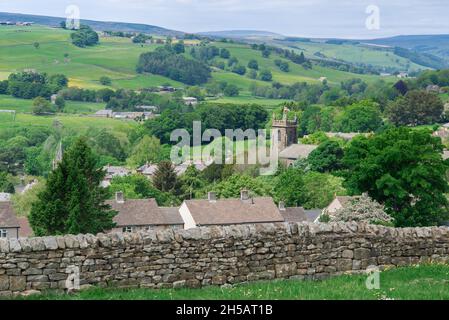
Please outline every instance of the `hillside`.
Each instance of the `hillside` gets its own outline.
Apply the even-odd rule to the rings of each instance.
[[[183,84],[159,75],[137,74],[136,67],[140,54],[155,50],[160,44],[149,44],[141,45],[133,44],[129,38],[105,37],[100,38],[100,45],[89,48],[78,48],[70,43],[70,31],[66,30],[39,26],[28,27],[6,26],[0,26],[0,79],[6,79],[10,73],[26,69],[34,69],[51,74],[60,73],[67,75],[70,80],[70,86],[77,86],[87,88],[103,88],[99,81],[100,76],[109,76],[112,80],[112,87],[116,88],[139,89],[166,84],[182,88]],[[337,84],[344,80],[355,78],[360,78],[368,82],[375,81],[381,77],[373,75],[362,75],[314,65],[312,69],[306,69],[301,66],[290,62],[290,72],[286,73],[279,70],[274,63],[276,59],[288,61],[273,53],[269,58],[263,58],[260,51],[253,50],[249,45],[232,43],[215,42],[210,44],[222,48],[227,48],[233,57],[237,58],[241,64],[246,66],[251,59],[258,60],[260,69],[270,69],[273,74],[273,80],[285,84],[292,84],[296,82],[318,83],[320,77],[327,77],[329,84]],[[252,79],[235,73],[214,68],[212,74],[212,79],[220,81],[224,80],[237,85],[242,91],[243,95],[247,94],[250,86],[254,81],[261,85],[270,85],[270,83]],[[186,40],[186,51],[185,56],[191,58],[189,54],[189,46],[199,44],[193,40]],[[33,45],[36,41],[41,45],[37,50]]]
[[[416,51],[421,53],[425,53],[434,55],[442,58],[449,62],[449,35],[445,34],[440,35],[413,35],[401,36],[371,40],[367,40],[363,42],[365,42],[380,45],[395,46],[405,48]]]
[[[269,38],[283,38],[284,36],[280,34],[267,31],[251,30],[228,30],[224,31],[218,31],[200,32],[197,34],[202,35],[209,37],[224,38],[240,39]]]
[[[181,36],[185,33],[182,32],[171,30],[156,26],[151,25],[130,23],[97,21],[91,20],[81,20],[81,23],[89,26],[96,30],[103,31],[112,31],[135,32],[139,32],[164,36]],[[11,13],[0,12],[0,21],[25,22],[32,22],[40,25],[52,27],[59,27],[61,21],[66,19],[61,17],[56,17]]]

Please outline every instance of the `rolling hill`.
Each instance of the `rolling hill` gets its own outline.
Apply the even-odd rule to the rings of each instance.
[[[109,37],[101,37],[99,45],[88,48],[79,48],[70,43],[70,31],[62,29],[42,26],[23,27],[15,26],[0,26],[0,79],[6,79],[10,73],[20,71],[24,69],[33,69],[51,74],[60,73],[67,75],[70,80],[70,85],[88,88],[103,88],[99,81],[101,76],[111,77],[113,88],[139,89],[166,84],[178,87],[185,85],[159,75],[141,74],[136,73],[136,67],[140,54],[155,50],[161,44],[146,44],[142,45],[134,44],[129,38]],[[260,51],[254,50],[247,44],[218,42],[212,42],[211,45],[228,49],[233,57],[237,58],[241,64],[246,66],[251,59],[258,60],[260,69],[270,69],[273,74],[273,80],[286,84],[292,84],[296,82],[303,82],[318,83],[320,77],[327,77],[329,84],[337,84],[344,80],[355,78],[360,78],[368,82],[375,81],[381,77],[373,75],[362,75],[314,65],[312,69],[306,69],[299,65],[290,62],[290,73],[282,72],[275,64],[276,59],[288,61],[273,53],[269,58],[263,58]],[[213,68],[212,79],[236,84],[242,91],[242,95],[248,95],[250,85],[255,82],[261,85],[272,85],[265,82],[256,80],[228,71]],[[198,40],[186,40],[187,51],[184,56],[189,57],[190,46],[198,45]],[[37,50],[33,45],[36,41],[41,45]]]
[[[284,36],[280,34],[267,31],[251,30],[230,30],[226,31],[216,31],[204,32],[200,32],[197,34],[209,37],[222,38],[240,39],[269,38],[284,38]]]
[[[181,36],[185,34],[183,32],[171,30],[156,26],[151,25],[130,23],[116,22],[109,22],[89,20],[81,20],[81,23],[89,26],[96,30],[104,31],[138,32],[164,36]],[[56,17],[11,13],[0,12],[0,21],[23,22],[32,22],[40,25],[52,27],[59,27],[60,23],[66,19],[61,17]]]

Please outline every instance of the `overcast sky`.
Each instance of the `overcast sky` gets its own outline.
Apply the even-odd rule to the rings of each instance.
[[[187,32],[226,30],[262,30],[280,33],[285,35],[315,37],[371,38],[403,34],[449,34],[449,0],[70,0],[0,0],[0,11],[57,16],[65,16],[65,9],[69,4],[77,5],[80,9],[82,19],[144,23]],[[376,5],[380,11],[380,29],[366,28],[366,21],[369,16],[366,12],[369,5]]]

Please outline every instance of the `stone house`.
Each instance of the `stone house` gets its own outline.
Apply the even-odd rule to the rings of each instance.
[[[140,175],[141,174],[150,179],[152,178],[157,169],[157,165],[155,164],[146,163],[146,164],[138,168],[137,171]]]
[[[10,201],[4,201],[0,203],[0,238],[15,238],[15,239],[19,238],[19,233],[20,225],[14,210]]]
[[[122,192],[117,192],[115,200],[106,201],[118,214],[113,219],[117,226],[111,232],[135,232],[141,230],[153,230],[176,229],[183,229],[184,223],[180,215],[177,207],[167,208],[159,207],[155,199],[126,200]]]
[[[190,229],[203,226],[219,226],[230,225],[253,224],[268,223],[285,222],[272,198],[266,197],[258,197],[254,198],[250,196],[248,190],[242,190],[240,199],[217,199],[215,193],[209,191],[208,199],[200,200],[185,200],[181,206],[179,212],[184,222],[184,229]]]
[[[112,110],[104,109],[105,110],[100,110],[96,112],[96,113],[92,116],[97,117],[112,118],[113,114],[113,112]]]
[[[105,188],[109,186],[110,186],[111,182],[114,177],[123,177],[127,176],[131,174],[131,170],[128,169],[123,167],[107,165],[102,169],[106,171],[106,175],[104,179],[101,184],[101,186]]]
[[[198,99],[194,97],[183,97],[183,101],[185,105],[190,106],[188,105],[193,106],[194,106],[198,104]]]

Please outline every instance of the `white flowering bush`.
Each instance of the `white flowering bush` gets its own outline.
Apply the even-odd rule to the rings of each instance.
[[[375,224],[392,225],[394,219],[386,213],[383,205],[372,199],[366,194],[365,194],[353,200],[347,205],[345,207],[338,210],[330,217],[332,221],[351,222],[349,221],[363,222]]]

